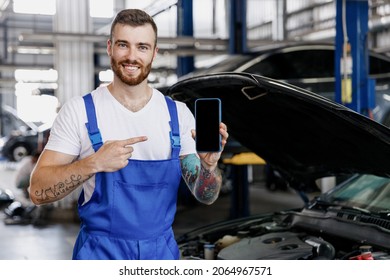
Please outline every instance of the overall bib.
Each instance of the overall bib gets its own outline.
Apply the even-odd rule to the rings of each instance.
[[[180,254],[172,229],[172,225],[176,211],[177,192],[181,177],[179,154],[180,150],[180,138],[176,104],[170,98],[166,97],[171,120],[171,158],[166,160],[129,160],[128,166],[115,172],[105,172],[97,173],[95,177],[95,188],[90,200],[84,204],[84,192],[81,193],[78,203],[78,209],[81,222],[81,228],[73,252],[73,259],[118,259],[122,260],[135,259],[178,259]],[[103,143],[97,124],[95,110],[91,94],[87,94],[84,98],[88,119],[87,128],[94,150],[97,151]]]

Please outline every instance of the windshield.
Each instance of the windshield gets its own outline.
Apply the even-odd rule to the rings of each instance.
[[[196,76],[214,73],[225,72],[233,72],[242,65],[253,58],[252,56],[244,55],[233,55],[227,57],[223,60],[209,67],[205,68],[201,68],[182,77],[180,79]]]
[[[390,178],[380,177],[372,175],[359,175],[353,177],[342,184],[343,185],[324,195],[322,199],[330,203],[347,207],[354,207],[367,210],[371,212],[388,212],[390,209]]]

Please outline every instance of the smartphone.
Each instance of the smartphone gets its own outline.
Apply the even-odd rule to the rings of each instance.
[[[221,100],[217,98],[200,98],[195,101],[195,120],[196,138],[195,136],[196,144],[196,150],[199,152],[217,152],[221,151],[221,136],[219,132],[219,127],[221,120]]]

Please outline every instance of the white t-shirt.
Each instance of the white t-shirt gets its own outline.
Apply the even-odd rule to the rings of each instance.
[[[169,136],[170,126],[169,122],[170,118],[164,95],[156,89],[153,89],[153,94],[150,100],[143,109],[137,112],[131,112],[122,105],[114,98],[106,87],[100,87],[92,92],[93,99],[96,111],[97,122],[103,141],[112,140],[121,140],[139,136],[147,136],[149,140],[134,144],[134,150],[132,154],[132,159],[147,160],[162,160],[171,158],[171,144]],[[49,139],[45,149],[77,156],[81,159],[90,155],[94,152],[86,129],[87,117],[83,98],[79,96],[71,99],[62,107],[52,127]],[[195,129],[195,123],[194,116],[185,104],[181,102],[175,101],[177,106],[180,132],[180,142],[181,146],[180,155],[192,154],[196,153],[195,142],[191,134],[191,129]],[[89,199],[92,194],[94,187],[94,180],[89,180],[84,183],[85,202]]]

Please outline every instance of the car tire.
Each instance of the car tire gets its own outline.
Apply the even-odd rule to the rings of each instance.
[[[25,144],[19,143],[15,145],[14,145],[12,149],[11,150],[11,160],[17,162],[18,162],[26,156],[31,154],[31,149],[27,146]]]

